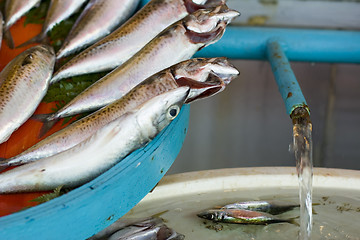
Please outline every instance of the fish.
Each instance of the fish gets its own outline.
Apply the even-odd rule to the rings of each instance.
[[[143,80],[155,73],[176,63],[190,58],[199,50],[219,40],[222,36],[228,23],[240,14],[237,11],[229,9],[226,5],[221,5],[217,7],[209,9],[200,9],[170,26],[152,40],[129,60],[100,79],[86,89],[57,112],[47,118],[47,121],[53,121],[57,119],[81,113],[94,111],[102,107],[115,101],[123,96]]]
[[[33,8],[38,6],[40,4],[41,0],[26,0],[28,1],[20,0],[6,0],[5,4],[4,19],[4,38],[10,48],[14,48],[14,43],[11,34],[9,30],[12,25],[23,16]]]
[[[161,218],[157,217],[149,217],[147,218],[121,218],[116,221],[112,224],[106,228],[92,236],[93,237],[88,238],[88,240],[94,240],[107,239],[112,235],[120,230],[125,229],[127,230],[122,232],[124,236],[128,235],[135,231],[137,232],[137,228],[143,227],[139,231],[144,230],[150,227],[155,226],[162,223],[163,222]],[[128,227],[135,227],[133,232],[132,230]]]
[[[157,240],[176,240],[184,240],[185,236],[168,227],[168,226],[164,224],[162,219],[157,217],[151,217],[141,220],[131,220],[131,222],[127,219],[119,219],[118,221],[102,231],[91,237],[87,240],[98,240],[102,239],[115,240],[123,240],[127,239],[140,240],[156,239]]]
[[[158,95],[179,87],[188,86],[190,90],[185,102],[189,103],[203,98],[212,96],[220,92],[234,79],[239,75],[239,72],[225,57],[219,58],[197,58],[183,61],[159,72],[153,75],[142,82],[120,99],[77,121],[49,136],[20,154],[14,157],[0,161],[0,168],[19,165],[30,162],[62,152],[78,144],[94,133],[101,127],[119,117],[137,106]]]
[[[57,59],[67,56],[80,50],[94,43],[109,34],[118,26],[125,22],[134,12],[140,0],[125,0],[121,1],[115,0],[90,0],[72,27],[61,47],[56,54]]]
[[[127,61],[137,52],[141,49],[151,40],[167,27],[199,9],[213,7],[222,4],[226,0],[205,0],[200,4],[196,4],[194,0],[151,0],[132,17],[109,35],[84,50],[75,56],[56,71],[52,77],[52,84],[64,78],[80,75],[111,70],[119,66]]]
[[[243,224],[265,225],[273,223],[289,223],[296,224],[293,218],[289,219],[282,219],[268,213],[253,211],[241,209],[221,209],[209,209],[196,215],[201,218],[202,218],[216,222],[228,223]]]
[[[45,21],[42,27],[42,31],[37,35],[31,39],[17,46],[17,48],[23,47],[32,43],[38,43],[43,41],[46,40],[47,34],[49,32],[53,29],[53,27],[69,17],[79,10],[86,0],[51,0],[49,8],[46,16]]]
[[[275,215],[283,213],[291,210],[301,206],[298,204],[292,204],[288,202],[276,200],[272,200],[266,201],[267,200],[263,200],[261,201],[252,201],[240,202],[229,204],[226,205],[221,208],[224,209],[241,209],[255,211],[259,211],[269,213],[273,215]]]
[[[29,192],[35,191],[52,190],[59,186],[66,188],[73,188],[81,185],[93,179],[109,169],[133,151],[147,144],[173,120],[177,117],[184,102],[189,92],[189,87],[182,87],[170,91],[153,98],[117,119],[111,122],[100,129],[94,134],[82,142],[71,148],[65,151],[47,158],[43,158],[37,161],[23,165],[0,174],[0,193]]]
[[[131,226],[120,230],[109,237],[108,240],[148,240],[150,239],[155,240],[171,240],[169,239],[178,240],[182,240],[186,237],[185,236],[176,232],[172,229],[168,227],[164,224],[160,225],[158,225],[151,227],[143,227]]]
[[[7,64],[0,74],[0,143],[5,142],[15,130],[23,124],[34,112],[47,91],[49,85],[55,62],[55,54],[53,48],[46,45],[38,45],[27,50],[20,54]]]

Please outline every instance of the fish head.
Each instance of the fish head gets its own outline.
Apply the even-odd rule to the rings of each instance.
[[[221,210],[216,210],[210,209],[208,210],[207,210],[197,214],[198,217],[209,220],[216,221],[220,221],[222,219],[223,215]]]
[[[186,100],[186,104],[196,100],[215,95],[215,94],[224,90],[227,84],[228,84],[235,78],[239,75],[239,72],[226,58],[223,57],[219,58],[197,58],[184,61],[182,63],[175,65],[172,71],[173,76],[178,86],[190,86],[190,92]]]
[[[171,70],[175,79],[182,77],[192,78],[198,80],[196,81],[202,82],[209,81],[208,76],[211,73],[218,76],[226,84],[228,84],[235,78],[240,74],[234,65],[230,63],[228,59],[224,57],[216,57],[214,58],[195,58],[188,60],[186,60],[174,66],[175,67]]]
[[[27,53],[22,62],[21,65],[24,66],[33,62],[37,61],[41,62],[45,65],[50,65],[50,66],[55,64],[55,54],[54,49],[50,46],[44,44],[40,44],[40,45],[35,46],[25,51],[27,52]]]
[[[195,43],[203,43],[204,45],[208,45],[213,43],[220,39],[224,33],[226,26],[230,23],[232,19],[240,15],[240,13],[234,10],[230,9],[224,4],[213,8],[205,9],[200,9],[184,18],[182,22],[186,30],[185,34],[189,38],[190,42]]]
[[[204,33],[209,32],[213,30],[222,22],[226,25],[230,23],[232,19],[233,19],[241,14],[235,10],[230,9],[226,4],[223,4],[218,6],[210,8],[204,9],[200,9],[195,12],[187,16],[185,24],[188,30],[193,31],[197,33]]]
[[[137,115],[136,120],[138,124],[143,131],[143,135],[151,139],[153,138],[177,117],[180,112],[181,108],[185,101],[189,93],[189,87],[185,86],[168,91],[152,98],[143,104],[138,107]]]

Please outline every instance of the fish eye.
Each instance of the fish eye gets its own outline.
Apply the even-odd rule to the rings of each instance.
[[[31,64],[33,59],[34,58],[32,54],[30,54],[26,56],[23,60],[21,64],[21,66],[24,66],[28,64]]]
[[[168,110],[168,116],[170,120],[173,120],[178,114],[180,110],[179,106],[175,105],[173,106],[171,106]]]

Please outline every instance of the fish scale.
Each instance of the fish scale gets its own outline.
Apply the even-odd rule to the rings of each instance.
[[[7,30],[11,26],[19,19],[31,9],[37,5],[42,1],[40,0],[30,0],[26,1],[20,0],[6,0],[5,7],[5,27]]]
[[[19,55],[6,66],[0,74],[0,80],[2,83],[0,87],[0,142],[6,141],[15,130],[31,116],[46,93],[55,62],[55,57],[53,49],[44,45],[40,45],[29,49]]]
[[[61,67],[55,72],[51,81],[54,83],[61,79],[73,76],[110,70],[120,65],[126,61],[144,46],[160,32],[173,23],[181,19],[193,11],[188,5],[195,4],[190,0],[152,0],[141,9],[125,23],[109,35],[82,51]],[[224,0],[207,0],[204,4],[196,6],[199,8],[205,8],[211,6],[217,5],[224,2]]]
[[[21,0],[6,0],[5,5],[3,33],[4,31],[4,39],[9,47],[10,48],[14,48],[14,44],[10,31],[10,27],[23,16],[34,7],[40,4],[41,0],[29,0],[25,1]]]
[[[49,156],[67,150],[85,139],[95,132],[102,126],[119,117],[123,114],[150,99],[167,91],[183,86],[190,86],[190,92],[186,101],[187,103],[198,96],[204,97],[204,91],[215,89],[216,87],[217,91],[211,91],[208,97],[223,90],[224,84],[228,84],[231,80],[238,76],[239,72],[224,58],[213,58],[207,59],[199,58],[185,61],[175,65],[156,74],[148,78],[123,97],[115,102],[75,122],[63,129],[51,135],[15,157],[0,162],[0,166],[12,166],[34,161],[40,158]],[[218,74],[222,77],[217,78],[216,84],[212,78],[210,86],[206,83],[210,74]],[[181,81],[181,86],[179,83],[182,78],[186,79]]]
[[[124,95],[127,91],[149,76],[171,65],[171,64],[191,57],[198,47],[192,44],[186,44],[186,36],[182,37],[183,42],[176,39],[172,39],[173,34],[167,34],[155,39],[145,47],[129,61],[122,65],[120,69],[117,69],[108,74],[85,90],[55,114],[51,117],[49,117],[49,120],[56,118],[74,115],[83,111],[88,111],[95,110],[112,102]],[[164,46],[165,44],[174,46],[174,48],[180,47],[176,51],[166,52]],[[190,54],[181,54],[184,48]],[[176,56],[172,56],[173,52],[177,52]],[[163,61],[163,59],[168,59],[167,61]],[[176,32],[181,31],[179,28]],[[89,101],[91,98],[91,105]]]
[[[65,40],[61,48],[56,55],[57,59],[61,58],[79,50],[95,42],[110,33],[114,28],[127,20],[133,13],[140,0],[126,0],[122,1],[114,0],[91,0],[86,6],[84,10],[74,24],[71,30]]]
[[[48,117],[49,121],[68,116],[71,116],[83,112],[93,111],[110,103],[120,98],[142,81],[153,74],[176,63],[189,58],[200,49],[219,40],[223,34],[226,26],[233,18],[238,16],[239,12],[229,9],[226,5],[222,5],[215,8],[204,10],[199,10],[170,26],[162,32],[126,62],[96,82],[86,89],[56,113]],[[199,33],[193,32],[187,29],[187,24],[193,24],[197,18],[200,21],[195,24],[201,25],[202,22],[205,22],[210,26],[209,33]],[[208,22],[212,22],[215,24],[208,24]],[[196,42],[192,41],[196,38]]]
[[[182,105],[186,98],[189,91],[189,87],[181,87],[165,93],[153,98],[117,119],[104,126],[91,136],[79,144],[65,151],[47,158],[21,166],[0,174],[0,193],[5,193],[25,191],[51,190],[59,186],[70,187],[76,187],[96,177],[110,168],[131,152],[146,144],[168,125],[178,114]]]
[[[55,25],[66,19],[72,15],[77,11],[78,11],[83,4],[86,0],[51,0],[49,8],[47,12],[47,13],[44,24],[43,24],[41,33],[36,36],[33,38],[19,45],[18,47],[23,47],[29,44],[34,43],[43,42],[43,40],[47,37],[47,33],[52,30]]]

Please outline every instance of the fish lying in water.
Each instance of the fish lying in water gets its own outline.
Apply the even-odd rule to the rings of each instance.
[[[110,168],[133,151],[148,143],[173,120],[176,118],[189,93],[189,87],[181,87],[155,97],[115,120],[109,123],[100,129],[94,134],[79,144],[65,151],[47,158],[43,158],[39,160],[10,170],[0,174],[0,193],[23,192],[48,190],[52,190],[59,186],[70,188],[76,187],[89,181],[96,177]]]
[[[14,48],[14,43],[11,35],[9,30],[12,25],[29,11],[34,7],[38,6],[41,1],[42,0],[26,0],[28,1],[20,0],[6,0],[5,4],[4,21],[5,19],[4,28],[4,38],[10,48]]]
[[[134,12],[140,0],[126,0],[122,1],[116,0],[90,0],[81,14],[78,18],[64,41],[62,46],[56,54],[56,58],[58,59],[71,54],[86,47],[109,34],[118,26],[127,20]]]
[[[93,134],[100,128],[124,114],[137,106],[158,95],[182,86],[186,86],[190,87],[190,91],[186,101],[188,103],[198,99],[211,96],[223,90],[239,73],[237,69],[224,58],[194,58],[174,65],[150,77],[137,86],[122,98],[107,106],[79,120],[46,138],[17,156],[4,160],[0,162],[0,167],[14,166],[30,162],[62,152],[74,146]]]
[[[170,26],[161,33],[124,64],[120,66],[93,84],[81,93],[57,112],[47,118],[47,122],[69,116],[85,112],[93,111],[113,102],[122,97],[143,80],[155,73],[174,64],[189,58],[200,49],[219,40],[223,34],[227,25],[231,20],[239,15],[239,12],[229,9],[225,4],[214,8],[203,10],[199,10]]]
[[[10,61],[0,74],[0,143],[6,141],[14,131],[24,123],[34,112],[47,91],[54,66],[55,60],[55,55],[54,51],[51,47],[44,45],[40,45],[31,48],[25,51]]]
[[[241,209],[255,211],[266,212],[270,214],[275,215],[283,213],[291,210],[301,206],[298,204],[291,204],[288,202],[276,200],[272,200],[270,201],[252,201],[240,202],[229,204],[226,205],[221,208],[224,209]]]
[[[167,27],[172,24],[198,9],[212,7],[216,6],[224,2],[224,0],[204,0],[201,5],[195,4],[194,0],[152,0],[125,23],[108,36],[81,52],[55,72],[52,81],[53,83],[68,77],[96,72],[111,70],[115,68],[128,60],[158,34]]]
[[[243,224],[247,224],[264,225],[274,223],[283,223],[281,222],[295,223],[293,219],[282,219],[268,213],[254,211],[239,209],[209,209],[196,215],[201,218],[202,218],[216,222],[230,223]]]
[[[99,240],[103,239],[112,240],[123,240],[127,239],[140,240],[147,240],[151,239],[156,240],[171,240],[169,239],[178,240],[182,240],[186,237],[183,235],[178,233],[164,224],[162,219],[155,217],[145,219],[141,220],[135,220],[131,221],[127,219],[126,220],[120,219],[116,222],[107,228],[87,240]]]
[[[20,45],[17,47],[23,47],[29,44],[34,43],[42,42],[47,36],[47,33],[52,30],[55,25],[66,19],[80,9],[80,8],[86,0],[51,0],[49,8],[40,34]]]

